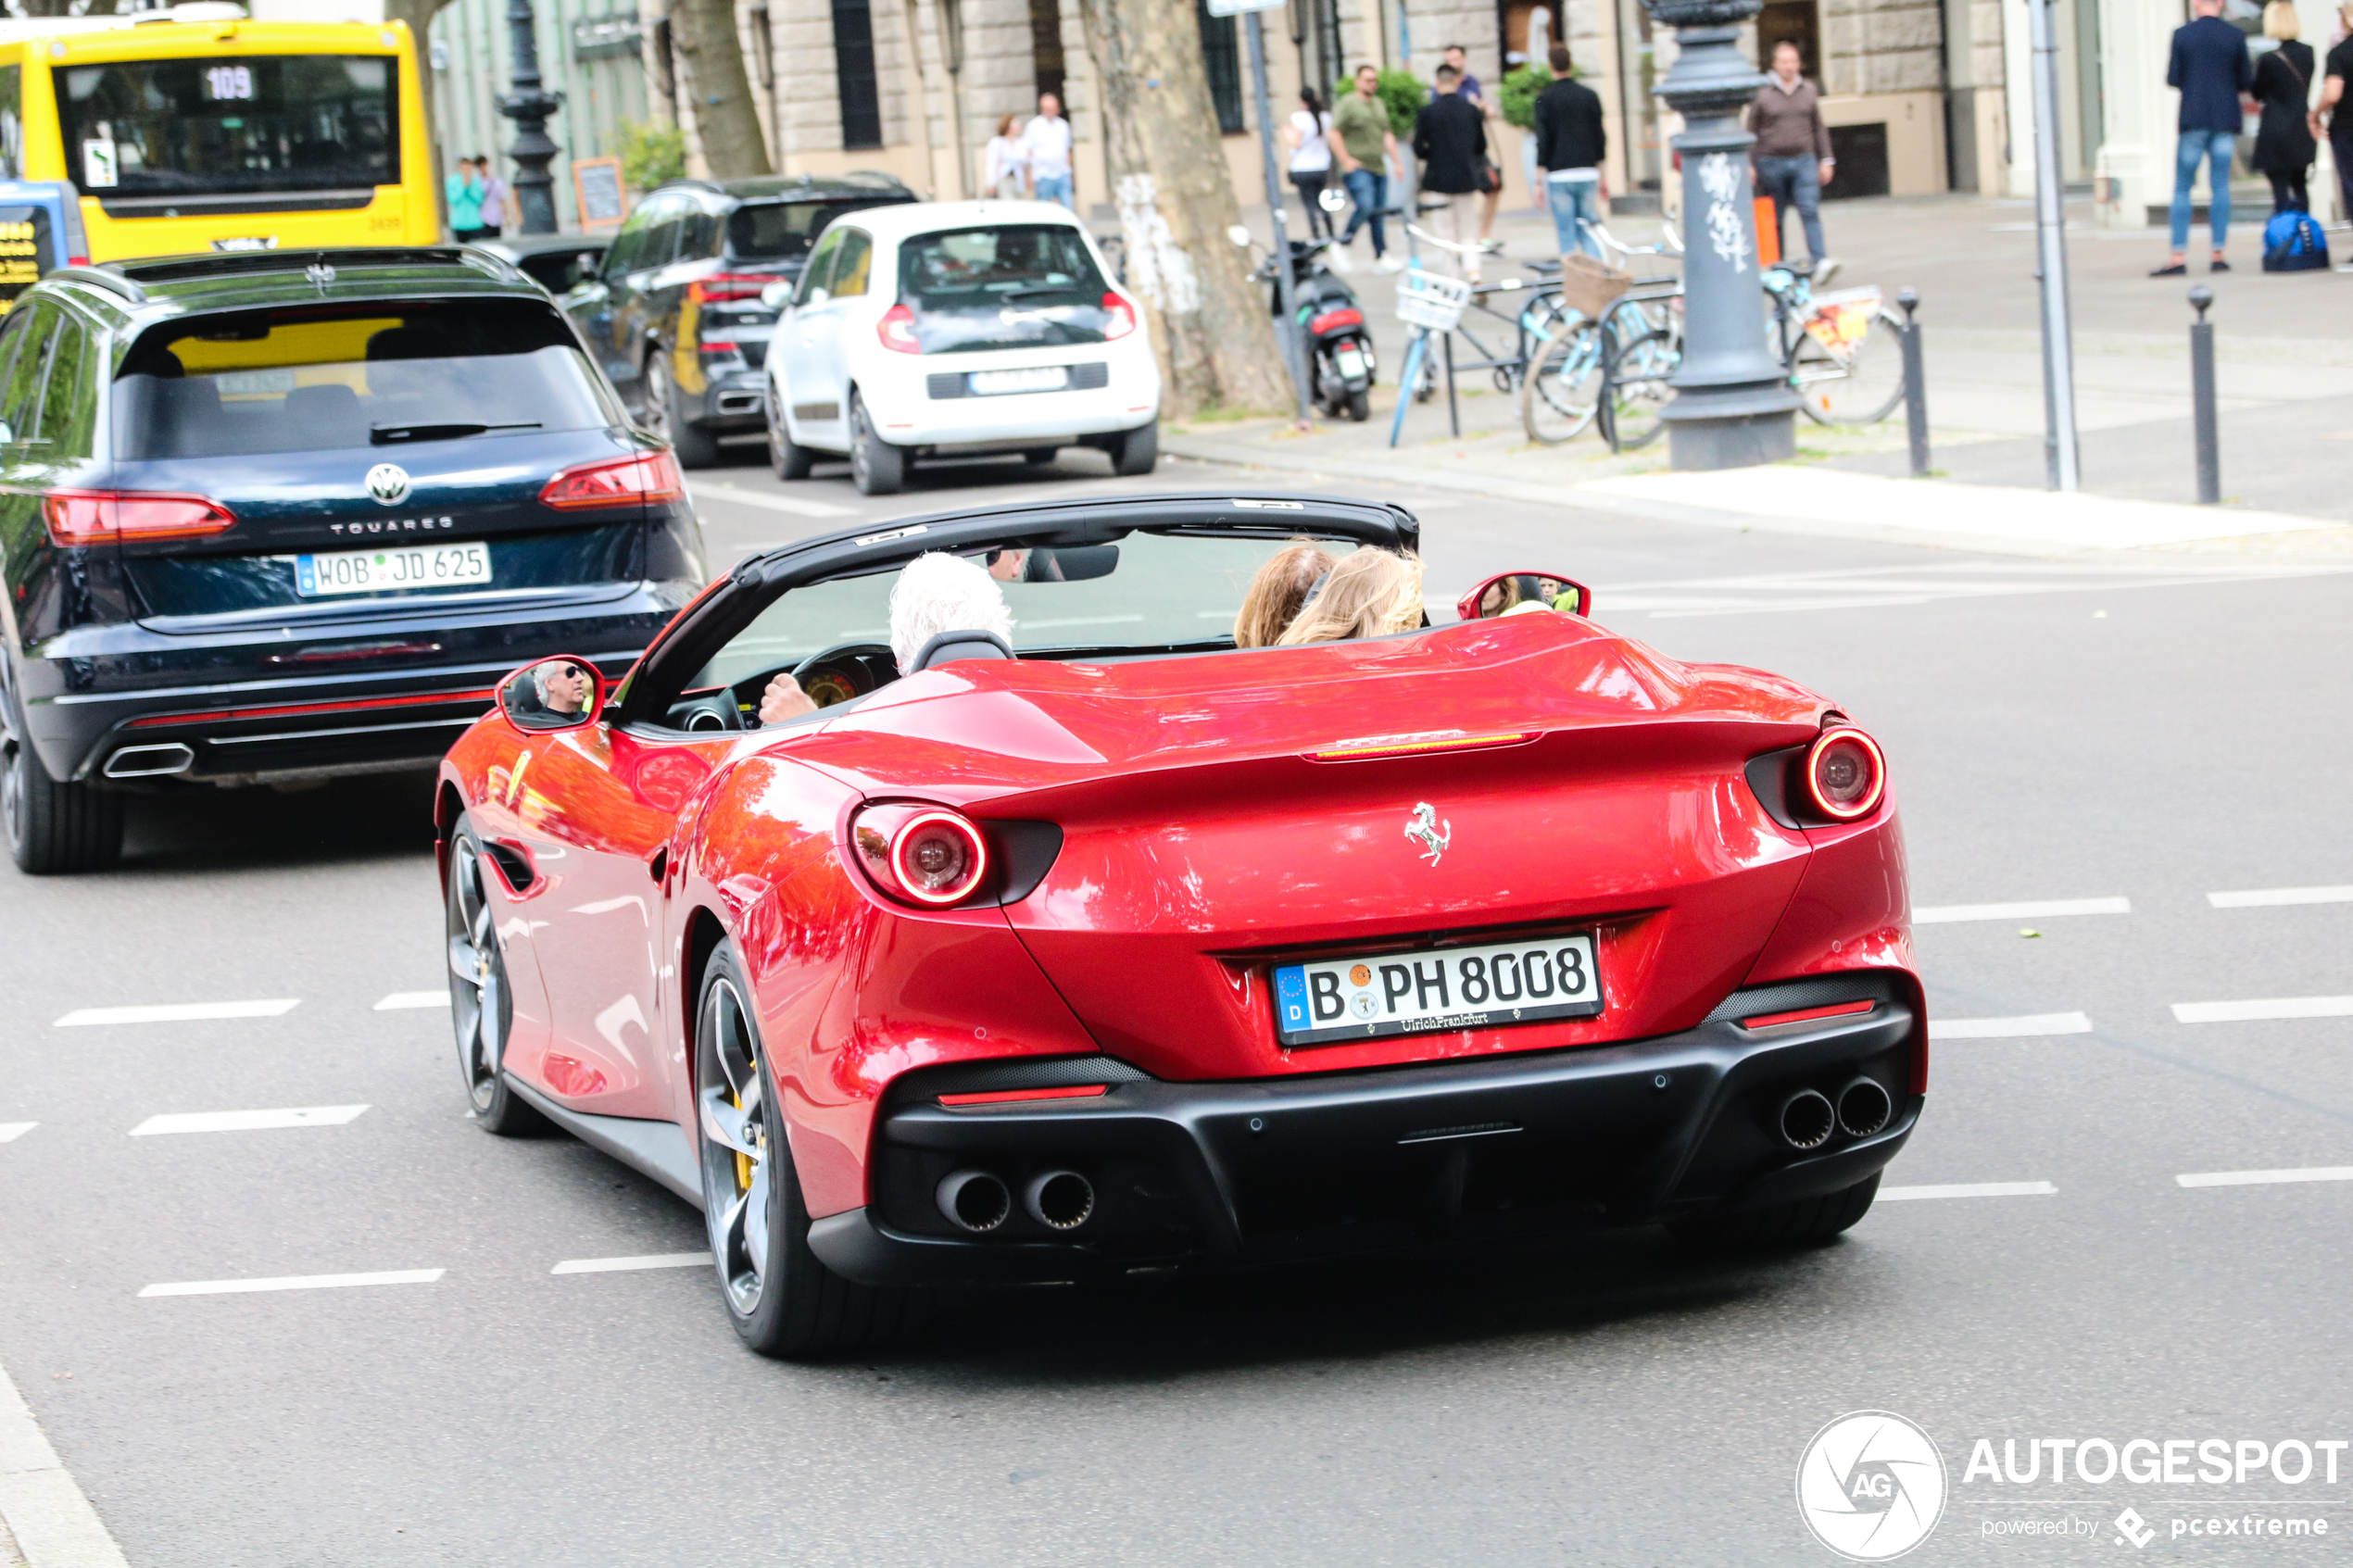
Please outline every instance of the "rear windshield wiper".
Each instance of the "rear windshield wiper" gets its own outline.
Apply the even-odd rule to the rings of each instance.
[[[468,437],[496,431],[541,428],[540,421],[518,421],[500,423],[465,422],[424,423],[371,428],[371,442],[372,445]]]
[[[1005,290],[1000,295],[1000,299],[1010,300],[1019,296],[1069,293],[1076,292],[1072,285],[1023,285]]]

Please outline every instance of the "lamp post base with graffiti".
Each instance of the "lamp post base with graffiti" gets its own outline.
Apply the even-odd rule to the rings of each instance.
[[[1681,361],[1668,381],[1677,395],[1661,417],[1668,428],[1672,469],[1707,471],[1793,458],[1796,400],[1778,359],[1768,352],[1758,264],[1748,149],[1755,140],[1741,125],[1741,113],[1766,79],[1737,50],[1738,24],[1760,11],[1762,0],[1644,0],[1654,20],[1676,27],[1680,53],[1656,93],[1685,119],[1685,130],[1672,140],[1681,160],[1685,257],[1685,332]]]

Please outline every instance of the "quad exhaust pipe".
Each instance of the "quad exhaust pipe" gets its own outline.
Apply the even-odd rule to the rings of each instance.
[[[1793,1148],[1809,1151],[1827,1142],[1837,1125],[1837,1115],[1830,1098],[1817,1090],[1807,1087],[1791,1095],[1781,1105],[1777,1121],[1780,1135]]]
[[[1838,1121],[1841,1127],[1848,1135],[1858,1138],[1872,1135],[1885,1127],[1892,1117],[1894,1107],[1890,1093],[1873,1078],[1858,1075],[1841,1091],[1837,1103]]]
[[[953,1171],[939,1182],[934,1194],[937,1210],[950,1223],[970,1234],[982,1235],[996,1231],[1013,1215],[1013,1195],[1003,1179],[989,1172],[969,1168]],[[1096,1203],[1096,1191],[1088,1179],[1074,1170],[1057,1169],[1037,1173],[1023,1185],[1021,1206],[1031,1220],[1052,1231],[1076,1231],[1091,1218]]]
[[[992,1173],[979,1170],[967,1169],[952,1172],[942,1179],[936,1189],[936,1202],[942,1215],[961,1229],[975,1234],[986,1234],[1000,1226],[1012,1213],[1012,1195],[1003,1181]]]
[[[1085,1223],[1095,1207],[1095,1192],[1090,1182],[1081,1174],[1065,1169],[1038,1173],[1025,1186],[1023,1198],[1025,1211],[1035,1221],[1055,1231],[1070,1231]]]

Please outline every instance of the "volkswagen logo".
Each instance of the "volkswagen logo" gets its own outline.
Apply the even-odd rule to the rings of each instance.
[[[366,475],[365,483],[368,493],[377,502],[387,507],[398,505],[409,497],[411,490],[411,479],[405,470],[395,464],[384,463],[371,468]]]

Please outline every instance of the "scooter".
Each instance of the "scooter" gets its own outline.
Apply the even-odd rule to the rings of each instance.
[[[1298,320],[1308,342],[1315,383],[1315,400],[1335,416],[1360,422],[1369,419],[1369,390],[1376,377],[1377,360],[1368,326],[1355,295],[1322,258],[1334,240],[1290,241]],[[1275,258],[1270,255],[1252,273],[1253,279],[1269,286],[1270,314],[1280,317],[1281,302]]]

